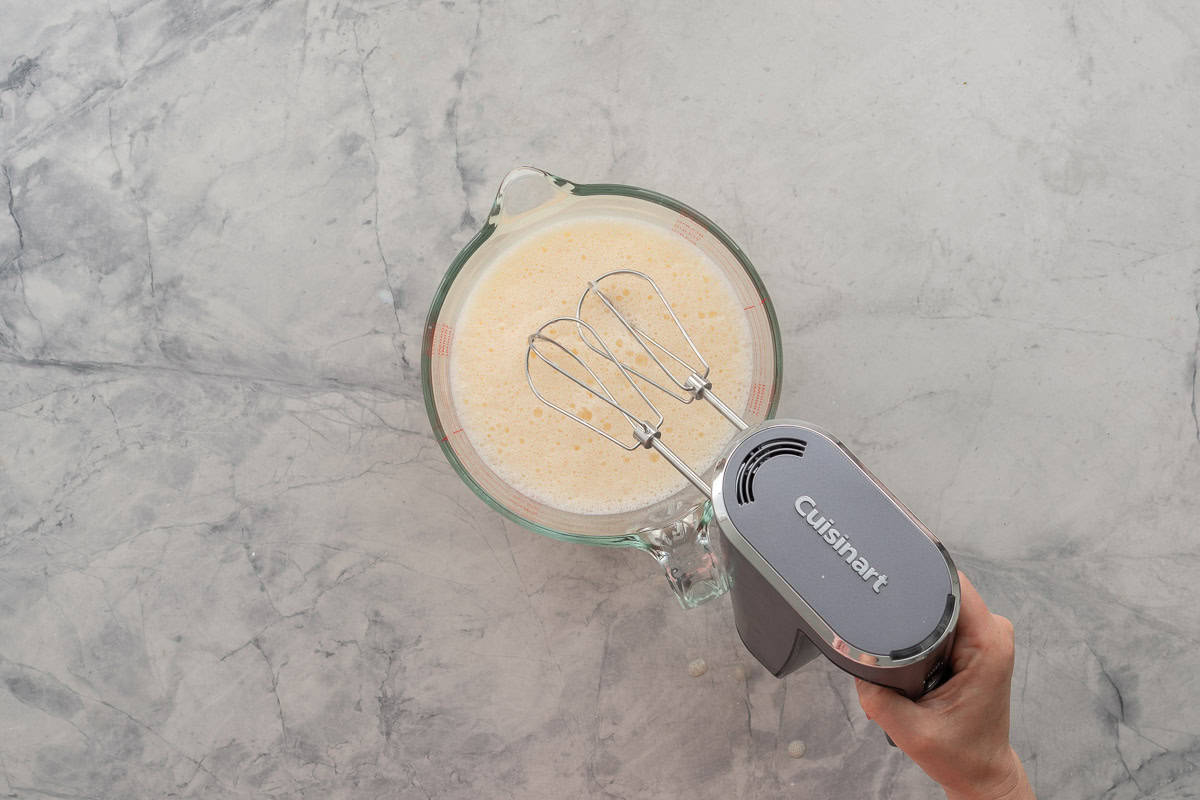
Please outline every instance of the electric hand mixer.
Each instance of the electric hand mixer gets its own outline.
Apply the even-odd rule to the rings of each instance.
[[[835,438],[816,426],[794,420],[768,420],[752,429],[713,392],[709,367],[656,283],[646,273],[615,269],[589,282],[574,316],[551,319],[529,337],[525,369],[531,389],[542,402],[626,450],[653,449],[711,501],[732,575],[731,593],[737,630],[748,650],[772,673],[780,678],[822,653],[844,671],[916,698],[943,683],[950,675],[949,658],[960,607],[960,586],[952,559],[937,538]],[[739,431],[710,484],[665,444],[661,431],[665,418],[641,385],[645,384],[682,403],[705,399]],[[646,282],[691,354],[674,352],[652,337],[601,290],[601,283],[618,276]],[[632,441],[620,439],[546,396],[530,368],[535,358],[622,416],[632,426]],[[583,319],[584,304],[592,294],[649,359],[641,369],[617,356],[595,326]],[[576,349],[548,333],[554,327],[573,326],[588,351],[617,367],[622,395],[614,394]]]

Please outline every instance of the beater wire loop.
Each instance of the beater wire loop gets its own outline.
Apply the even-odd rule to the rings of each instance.
[[[584,305],[589,295],[594,294],[674,386],[686,393],[678,393],[628,363],[618,361],[611,351],[595,334],[595,330],[589,327],[595,340],[590,340],[580,327],[580,337],[592,351],[624,368],[628,372],[683,403],[690,403],[711,385],[707,380],[711,367],[701,354],[658,285],[651,277],[640,271],[624,269],[608,272],[589,282],[578,303],[576,316],[582,320],[584,316]],[[600,287],[600,283],[616,276],[628,276],[647,283],[695,358],[696,364],[689,363],[655,339],[618,309],[615,303]],[[682,367],[687,377],[679,378],[660,356],[664,356],[678,368]]]
[[[650,400],[591,325],[577,317],[557,317],[547,322],[529,336],[525,369],[527,380],[532,391],[543,403],[571,418],[626,450],[634,450],[640,447],[650,447],[649,440],[657,436],[665,417]],[[621,441],[578,415],[547,398],[538,388],[531,370],[531,361],[534,357],[622,415],[632,425],[636,441],[632,444]],[[561,323],[578,325],[579,331],[588,330],[602,348],[606,358],[617,366],[622,375],[651,412],[650,418],[642,419],[618,402],[606,384],[585,361],[556,339],[546,334],[548,328]],[[545,351],[569,358],[589,375],[594,384],[589,384],[562,367]]]
[[[708,378],[711,368],[701,354],[658,285],[646,273],[623,269],[608,272],[589,282],[579,301],[575,316],[560,316],[546,322],[528,337],[525,371],[529,387],[541,402],[628,451],[643,447],[657,452],[706,496],[711,496],[711,490],[704,478],[693,470],[662,441],[661,432],[664,416],[646,394],[639,381],[655,387],[684,405],[702,397],[739,430],[747,430],[747,424],[712,392],[712,385]],[[653,293],[647,298],[657,297],[694,358],[691,362],[665,346],[632,320],[600,286],[601,282],[617,276],[627,276],[647,282]],[[534,358],[539,361],[621,415],[632,426],[634,442],[622,441],[578,414],[548,398],[538,387],[533,370]],[[618,357],[593,325],[583,318],[584,306],[589,295],[594,295],[667,378],[652,377]],[[582,343],[592,352],[612,363],[650,412],[642,417],[619,400],[601,378],[577,352],[549,332],[556,325],[573,327]],[[572,363],[579,369],[573,372],[562,365]]]

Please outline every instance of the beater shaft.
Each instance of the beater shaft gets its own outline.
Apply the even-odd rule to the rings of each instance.
[[[660,437],[654,437],[651,441],[649,446],[656,450],[669,463],[700,491],[708,499],[712,500],[712,491],[709,484],[685,462],[666,445],[662,442]]]

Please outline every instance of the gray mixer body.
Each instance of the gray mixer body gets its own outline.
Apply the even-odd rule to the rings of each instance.
[[[960,587],[954,563],[942,545],[841,443],[817,427],[797,421],[772,420],[742,434],[714,482],[712,500],[730,570],[736,626],[746,647],[773,675],[783,676],[822,653],[845,671],[872,682],[892,687],[915,699],[949,677],[949,657],[960,607]]]

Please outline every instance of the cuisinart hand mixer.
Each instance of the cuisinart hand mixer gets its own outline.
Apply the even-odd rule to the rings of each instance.
[[[956,569],[944,546],[838,441],[817,426],[794,420],[767,420],[752,429],[712,391],[710,369],[657,284],[646,274],[632,270],[615,270],[590,281],[574,316],[551,319],[529,337],[525,370],[532,391],[544,403],[626,450],[653,449],[710,499],[730,566],[736,627],[749,652],[779,678],[822,653],[844,671],[916,698],[948,679],[949,657],[959,613],[960,589]],[[654,387],[684,404],[702,397],[740,431],[710,484],[679,458],[661,438],[664,417],[641,386]],[[622,440],[546,396],[530,368],[535,358],[620,414],[633,428],[632,440]],[[600,287],[603,282],[615,277],[646,282],[691,355],[674,352],[652,337]],[[593,295],[647,357],[634,364],[617,357],[595,326],[583,319],[585,300]],[[618,397],[582,357],[583,351],[550,332],[572,327],[587,350],[615,366],[623,379]]]

